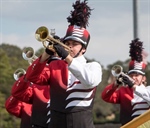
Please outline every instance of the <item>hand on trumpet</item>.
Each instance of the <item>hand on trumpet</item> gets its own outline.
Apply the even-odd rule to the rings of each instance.
[[[122,77],[122,82],[130,88],[132,88],[134,84],[133,81],[130,80],[129,77],[125,76]]]
[[[122,79],[122,75],[119,75],[116,79],[116,84],[119,85],[123,85]]]
[[[46,53],[50,55],[54,55],[55,51],[55,50],[53,46],[54,43],[51,41],[49,41],[49,43],[46,48],[45,51]],[[53,38],[57,40],[60,40],[60,37],[56,35],[54,35]]]
[[[129,77],[126,76],[121,74],[121,75],[118,76],[116,80],[116,84],[119,85],[127,86],[131,88],[132,88],[133,84],[134,85],[133,81],[130,80]]]
[[[65,49],[62,45],[58,44],[54,44],[53,46],[56,51],[56,52],[60,58],[61,57],[63,59],[65,59],[69,54],[69,52],[65,50]]]
[[[116,79],[115,85],[117,86],[120,85],[132,87],[133,86],[135,81],[129,76],[125,73],[121,71],[124,69],[119,65],[115,65],[112,67],[112,71],[111,69],[112,74]]]
[[[61,45],[58,43],[54,43],[54,44],[51,42],[49,42],[49,44],[47,48],[45,50],[46,53],[50,55],[54,55],[55,51],[58,55],[58,56],[62,58],[63,59],[65,59],[69,54],[69,52],[65,50],[65,48]],[[55,39],[59,40],[61,39],[57,36],[54,36]],[[51,48],[51,46],[52,46],[52,47]]]

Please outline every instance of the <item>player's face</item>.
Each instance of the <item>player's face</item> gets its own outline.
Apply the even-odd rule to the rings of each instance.
[[[73,57],[79,52],[82,47],[82,44],[76,41],[71,40],[67,40],[65,43],[65,45],[67,45],[70,49],[70,55]],[[79,54],[80,57],[85,51],[85,48],[83,48]]]
[[[146,77],[138,73],[131,73],[129,76],[134,80],[136,85],[140,85],[144,82],[146,81]]]

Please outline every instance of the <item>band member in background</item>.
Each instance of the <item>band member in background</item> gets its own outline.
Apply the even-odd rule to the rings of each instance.
[[[28,68],[27,72],[29,72],[28,75],[25,75],[25,79],[41,85],[46,84],[50,84],[50,92],[51,102],[50,106],[51,114],[51,119],[49,128],[94,128],[92,112],[94,98],[96,91],[96,87],[100,84],[102,76],[102,72],[101,65],[97,62],[92,62],[88,63],[84,56],[90,39],[90,35],[86,28],[88,21],[87,21],[90,15],[91,10],[89,6],[87,6],[87,1],[81,2],[78,0],[73,6],[75,11],[71,11],[71,16],[67,18],[70,24],[67,30],[66,35],[63,40],[64,44],[70,48],[69,52],[60,44],[54,44],[53,46],[56,52],[63,60],[58,60],[52,61],[46,68],[47,58],[55,53],[48,49]]]
[[[32,104],[28,104],[24,102],[20,101],[12,96],[11,96],[9,97],[8,97],[5,103],[5,107],[8,113],[10,113],[10,114],[15,116],[21,119],[20,128],[32,128],[31,123],[31,118],[32,108]]]
[[[50,91],[50,86],[40,86],[36,84],[30,83],[32,82],[26,81],[24,80],[24,76],[22,76],[15,82],[12,88],[12,92],[11,92],[13,96],[17,99],[26,103],[32,104],[32,114],[30,120],[31,120],[32,128],[48,128],[48,127],[50,120],[50,101],[50,96],[49,89]]]
[[[36,128],[48,128],[48,127],[50,120],[50,92],[49,94],[50,86],[40,86],[24,80],[24,74],[27,72],[23,70],[16,70],[15,73],[14,77],[16,81],[13,86],[11,92],[12,96],[9,97],[6,101],[5,106],[7,111],[11,114],[21,118],[21,127],[19,128],[31,128],[29,127]],[[54,55],[49,57],[46,66],[52,61],[60,59],[55,53]],[[59,37],[55,35],[54,38],[56,39],[60,39]],[[26,54],[23,55],[26,56]],[[31,113],[32,111],[32,115]]]
[[[102,99],[107,102],[111,103],[120,104],[120,121],[122,125],[123,125],[130,121],[134,118],[140,115],[150,109],[150,86],[146,86],[146,79],[145,72],[147,63],[145,58],[147,57],[142,47],[143,46],[143,42],[142,42],[137,38],[136,37],[130,44],[130,51],[131,60],[129,64],[129,66],[128,77],[124,75],[120,75],[114,82],[105,87],[101,95]],[[125,85],[126,86],[120,86],[123,82]],[[132,79],[132,80],[130,79],[131,77]]]
[[[49,123],[51,118],[50,105],[50,86],[46,86],[46,85],[41,86],[36,84],[31,83],[30,81],[26,81],[24,80],[24,76],[21,76],[14,84],[12,88],[12,92],[11,92],[13,96],[17,99],[26,103],[32,104],[32,113],[30,121],[31,119],[32,128],[48,128]],[[55,60],[59,60],[60,58],[55,54],[49,58],[46,66],[51,62]],[[56,39],[56,35],[54,38]],[[59,38],[57,35],[57,39]]]

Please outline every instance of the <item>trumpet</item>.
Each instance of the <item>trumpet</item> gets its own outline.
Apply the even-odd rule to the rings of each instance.
[[[22,56],[25,60],[28,60],[28,63],[31,65],[33,61],[34,61],[39,57],[36,56],[32,47],[27,47],[23,49]]]
[[[121,75],[124,76],[128,77],[130,81],[131,80],[134,84],[135,81],[129,76],[123,72],[123,68],[119,65],[114,65],[111,70],[112,75],[117,78]],[[122,82],[122,78],[121,78],[118,80]]]
[[[16,81],[27,72],[22,68],[18,68],[14,73],[13,76]]]
[[[54,36],[49,34],[49,30],[46,28],[48,27],[42,26],[38,28],[35,33],[35,37],[38,41],[42,42],[44,47],[49,49],[53,51],[54,53],[55,51],[53,47],[53,43],[54,44],[57,43],[63,46],[67,51],[70,51],[70,48],[66,45],[58,40],[57,40],[52,37]],[[52,44],[52,45],[49,45],[47,46],[45,41],[51,42]]]

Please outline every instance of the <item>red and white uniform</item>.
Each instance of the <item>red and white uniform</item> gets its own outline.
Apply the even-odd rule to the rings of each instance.
[[[15,82],[12,88],[12,95],[16,98],[27,103],[28,103],[32,104],[32,114],[31,119],[32,127],[34,127],[47,128],[50,121],[50,96],[49,89],[50,91],[50,86],[41,86],[34,84],[30,83],[32,82],[27,82],[24,80],[24,76],[22,76],[19,80]]]
[[[64,114],[64,119],[65,117],[65,113],[72,113],[76,114],[76,112],[84,112],[89,111],[90,114],[84,114],[76,115],[76,117],[72,115],[68,116],[69,115],[66,115],[67,121],[66,120],[67,124],[65,125],[70,125],[68,122],[72,123],[71,119],[69,122],[70,117],[73,118],[78,118],[78,119],[83,118],[79,121],[87,122],[92,123],[92,118],[91,111],[93,106],[93,102],[96,91],[97,84],[98,86],[101,81],[102,73],[102,72],[100,64],[96,62],[86,63],[86,58],[85,60],[84,56],[79,56],[81,57],[74,58],[72,62],[68,67],[68,64],[63,60],[57,60],[53,61],[47,66],[45,66],[47,62],[43,63],[40,63],[38,58],[28,69],[26,78],[33,82],[35,82],[39,84],[45,84],[49,83],[50,87],[51,87],[50,91],[51,97],[51,103],[50,107],[52,111],[52,114],[56,115],[56,114],[60,113]],[[88,123],[86,124],[90,126],[82,126],[85,128],[91,128],[94,126]],[[67,127],[66,126],[62,125],[63,128]],[[77,126],[78,122],[76,122]],[[53,120],[52,117],[51,120]],[[78,126],[74,127],[75,128]]]
[[[12,96],[11,96],[9,97],[8,97],[5,103],[5,107],[6,109],[10,114],[15,116],[21,119],[20,128],[32,128],[31,125],[31,119],[32,105],[30,104],[28,104],[24,102],[22,102],[18,100]]]
[[[116,104],[120,104],[120,120],[122,125],[123,125],[130,121],[135,117],[140,115],[145,112],[150,108],[149,102],[146,100],[144,100],[142,96],[145,96],[145,98],[149,99],[150,102],[150,88],[148,86],[146,87],[143,85],[137,86],[138,90],[137,88],[134,92],[132,88],[122,86],[119,88],[113,86],[115,85],[111,84],[107,86],[106,86],[101,95],[102,99],[107,102]],[[139,94],[136,93],[138,92]],[[140,94],[141,96],[138,95]]]

